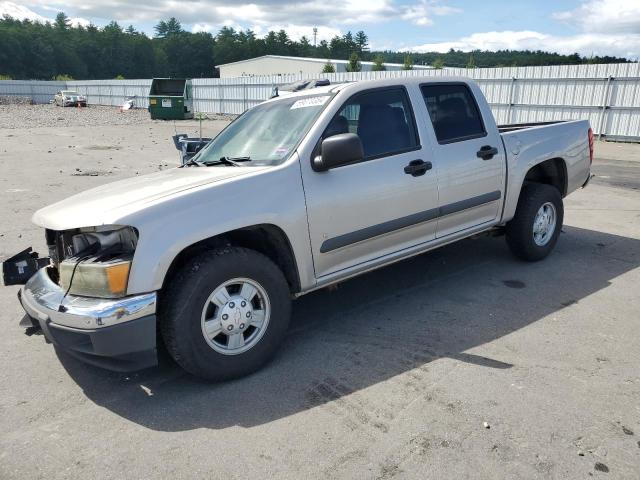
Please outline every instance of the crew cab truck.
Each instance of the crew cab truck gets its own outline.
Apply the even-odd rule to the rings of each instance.
[[[32,222],[44,228],[51,261],[21,259],[30,278],[18,293],[26,314],[22,324],[43,331],[46,339],[85,361],[115,370],[133,370],[155,365],[157,343],[162,340],[177,363],[196,376],[217,380],[241,376],[260,368],[274,353],[287,332],[292,298],[484,231],[503,230],[512,253],[525,261],[538,261],[548,256],[557,242],[563,221],[563,197],[589,182],[594,140],[587,120],[497,127],[480,87],[467,78],[413,77],[330,85],[269,100],[243,113],[184,166],[101,186],[41,209],[34,214]],[[46,267],[29,272],[29,264]]]

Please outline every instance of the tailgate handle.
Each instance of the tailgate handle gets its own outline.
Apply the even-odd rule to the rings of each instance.
[[[493,156],[498,154],[498,150],[496,147],[492,147],[488,145],[486,145],[481,147],[479,151],[477,153],[477,157],[486,160],[493,158]]]
[[[432,168],[431,162],[425,162],[420,159],[412,160],[408,165],[404,167],[404,172],[411,175],[415,177],[423,175]]]

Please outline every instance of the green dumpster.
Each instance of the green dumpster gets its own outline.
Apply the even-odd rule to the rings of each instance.
[[[154,78],[152,82],[149,94],[149,111],[152,119],[189,119],[194,117],[193,108],[192,83],[190,79],[165,78]]]

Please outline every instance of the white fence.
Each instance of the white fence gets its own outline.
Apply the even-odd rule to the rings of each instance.
[[[431,70],[413,71],[373,72],[249,77],[225,79],[193,79],[194,108],[197,112],[238,114],[270,97],[273,86],[290,83],[305,78],[327,78],[333,83],[390,77],[460,75],[476,79],[486,96],[499,124],[571,119],[589,119],[595,133],[611,139],[640,141],[640,63],[623,64],[570,65],[560,66]],[[146,108],[151,79],[141,80],[101,80],[60,82],[0,81],[0,95],[12,95],[31,96],[36,103],[46,103],[60,88],[74,89],[88,96],[88,103],[114,106],[122,104],[127,96],[138,96],[138,105]]]
[[[53,97],[57,91],[66,88],[66,82],[62,81],[44,81],[22,80],[0,80],[0,96],[9,96],[30,97],[34,103],[48,103]]]

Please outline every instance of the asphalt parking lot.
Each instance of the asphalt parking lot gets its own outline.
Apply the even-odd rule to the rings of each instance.
[[[597,144],[593,183],[566,199],[565,225],[555,252],[543,262],[527,265],[510,256],[503,238],[482,237],[466,240],[341,284],[337,289],[314,292],[295,302],[290,333],[274,362],[246,379],[211,385],[188,376],[166,358],[159,367],[132,374],[111,373],[79,363],[45,344],[42,336],[26,337],[18,324],[23,314],[16,298],[17,287],[0,287],[0,355],[0,478],[234,479],[249,478],[389,478],[507,479],[592,478],[639,479],[640,466],[640,145]],[[177,165],[178,158],[169,136],[174,134],[174,123],[142,121],[127,125],[0,128],[0,260],[28,246],[46,252],[43,232],[29,221],[34,210],[92,186]],[[222,121],[207,121],[204,135],[214,134],[226,124]],[[197,132],[196,122],[181,122],[177,131]]]

